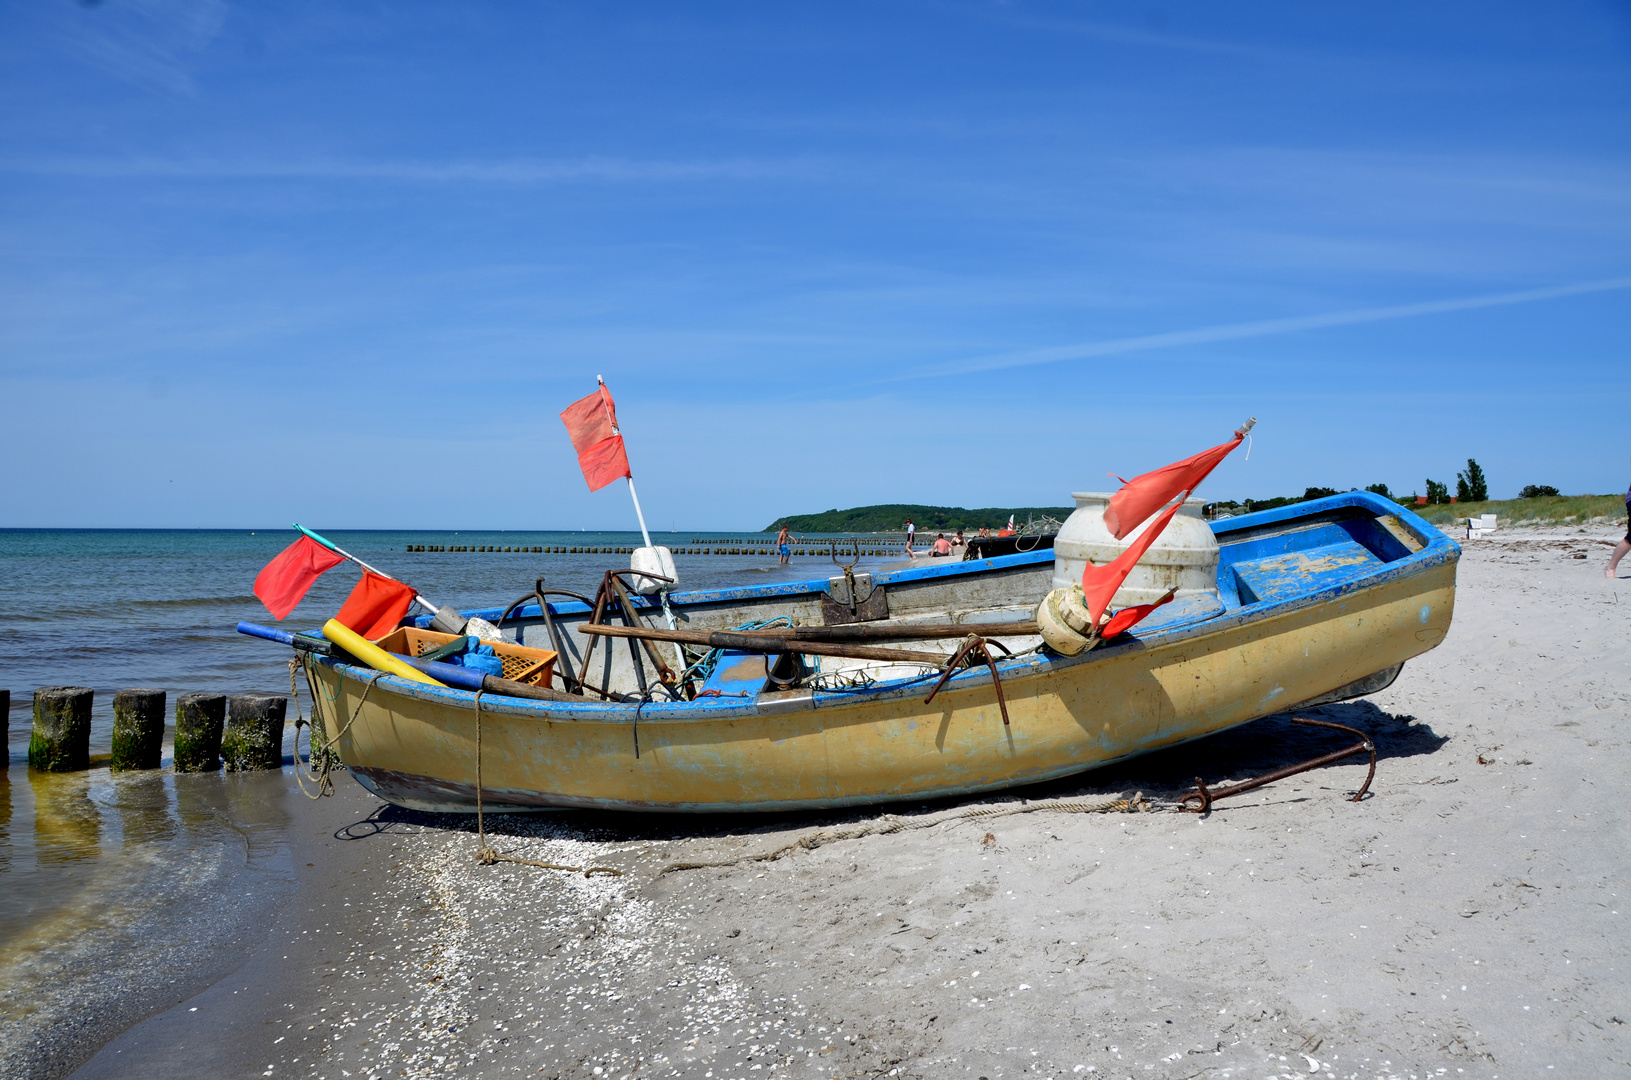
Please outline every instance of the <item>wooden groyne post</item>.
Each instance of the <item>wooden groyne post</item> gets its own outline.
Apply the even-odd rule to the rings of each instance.
[[[221,753],[227,771],[277,770],[282,767],[282,747],[287,701],[286,696],[261,693],[248,693],[231,696],[225,733],[221,745]]]
[[[205,772],[219,769],[226,704],[226,695],[201,692],[184,694],[178,699],[175,713],[174,766],[175,772]]]
[[[166,692],[161,689],[132,688],[120,690],[115,694],[110,771],[157,769],[160,765],[165,721]]]
[[[9,725],[10,703],[10,689],[0,689],[0,745],[9,746]]]
[[[33,699],[33,728],[28,751],[28,766],[35,770],[57,772],[84,770],[89,767],[89,740],[93,692],[90,688],[58,686],[36,689]]]

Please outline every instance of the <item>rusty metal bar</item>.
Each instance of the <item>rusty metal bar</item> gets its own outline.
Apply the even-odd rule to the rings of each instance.
[[[870,659],[941,666],[950,658],[944,654],[824,642],[807,642],[759,631],[750,632],[667,630],[645,627],[628,627],[608,625],[584,625],[578,628],[581,633],[596,636],[639,638],[766,654],[795,653],[857,659]]]
[[[802,641],[827,641],[832,642],[929,640],[965,637],[972,633],[985,638],[1031,636],[1040,633],[1036,621],[1014,621],[1000,623],[903,625],[847,624],[832,626],[807,626],[769,629],[755,632],[786,637]]]

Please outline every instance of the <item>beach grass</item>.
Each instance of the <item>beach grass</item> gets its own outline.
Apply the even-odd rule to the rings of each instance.
[[[1537,497],[1533,498],[1431,505],[1410,508],[1425,520],[1441,525],[1488,513],[1495,513],[1502,524],[1513,522],[1586,522],[1598,519],[1617,519],[1625,516],[1624,496],[1616,494]]]

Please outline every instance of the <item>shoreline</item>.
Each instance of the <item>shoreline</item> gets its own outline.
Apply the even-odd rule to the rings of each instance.
[[[231,977],[114,1039],[76,1075],[550,1076],[936,1076],[1341,1077],[1609,1075],[1631,1070],[1631,951],[1619,907],[1631,873],[1631,839],[1613,809],[1631,786],[1626,750],[1631,598],[1601,576],[1602,530],[1515,528],[1466,544],[1451,634],[1381,694],[1310,712],[1372,732],[1381,758],[1371,799],[1345,801],[1365,772],[1352,758],[1220,804],[1211,815],[1027,813],[826,843],[776,859],[663,873],[671,863],[720,861],[775,850],[814,832],[924,814],[917,805],[836,814],[713,819],[567,813],[487,819],[494,846],[526,858],[623,870],[621,878],[475,863],[474,822],[386,809],[352,785],[320,811],[336,835],[300,828],[312,864],[259,950]],[[1201,741],[1054,784],[931,808],[995,806],[1059,795],[1177,797],[1198,772],[1210,783],[1252,775],[1324,750],[1332,741],[1271,717]],[[178,1051],[207,1016],[215,1045]]]

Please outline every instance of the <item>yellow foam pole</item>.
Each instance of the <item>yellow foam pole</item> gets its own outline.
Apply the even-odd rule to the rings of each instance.
[[[334,619],[329,619],[323,627],[324,636],[358,659],[366,662],[377,669],[409,680],[440,687],[445,685],[405,663],[399,658],[375,645]]]

